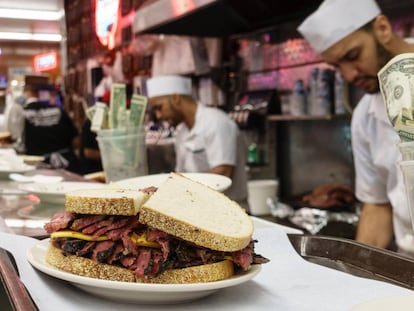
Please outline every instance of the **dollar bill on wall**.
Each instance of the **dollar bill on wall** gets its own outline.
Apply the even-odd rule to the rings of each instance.
[[[378,76],[381,93],[385,103],[388,116],[394,128],[399,135],[402,141],[414,141],[414,53],[405,53],[397,56],[392,59],[379,71]]]

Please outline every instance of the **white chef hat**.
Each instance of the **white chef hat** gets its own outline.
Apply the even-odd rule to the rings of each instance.
[[[314,13],[311,14],[297,29],[319,54],[324,51],[345,37],[374,19],[381,11],[375,0],[325,0]]]
[[[158,76],[148,79],[146,83],[147,87],[147,96],[150,97],[162,96],[175,94],[188,95],[192,95],[192,84],[190,78],[174,75],[170,75],[166,76]]]

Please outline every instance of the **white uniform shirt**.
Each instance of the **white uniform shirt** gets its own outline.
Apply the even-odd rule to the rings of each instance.
[[[358,104],[353,114],[351,127],[352,135],[352,146],[353,150],[356,174],[356,197],[363,202],[370,203],[385,203],[390,202],[393,208],[393,223],[396,242],[398,246],[404,250],[408,251],[408,248],[412,248],[414,253],[414,245],[408,246],[406,241],[412,241],[413,233],[403,178],[398,162],[401,160],[401,155],[397,145],[400,141],[399,137],[388,118],[385,105],[380,93],[373,95],[365,95]]]
[[[234,166],[231,187],[225,192],[229,197],[243,205],[247,202],[247,177],[245,169],[246,149],[238,129],[236,123],[232,120],[222,111],[216,108],[207,107],[198,102],[194,126],[191,130],[183,123],[177,127],[175,143],[176,161],[176,172],[206,172],[215,167],[221,165],[230,165]]]
[[[106,92],[111,90],[111,86],[113,82],[113,80],[111,76],[106,76],[102,78],[100,82],[96,87],[94,90],[94,97],[102,97],[104,96]]]
[[[17,103],[13,103],[9,110],[8,109],[7,120],[7,125],[8,129],[11,134],[13,139],[19,142],[21,142],[23,138],[24,126],[25,119],[24,114],[24,110],[21,104]]]

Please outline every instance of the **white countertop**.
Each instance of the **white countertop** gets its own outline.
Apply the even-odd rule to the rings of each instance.
[[[252,280],[237,286],[223,289],[205,298],[182,304],[172,305],[144,305],[124,304],[107,300],[93,296],[72,286],[65,282],[46,275],[34,269],[28,262],[26,258],[26,252],[33,245],[40,241],[23,236],[0,233],[0,245],[13,253],[17,262],[22,280],[30,292],[35,302],[40,310],[123,310],[243,310],[324,311],[345,311],[362,302],[374,299],[406,294],[412,291],[386,283],[357,277],[308,262],[300,257],[292,247],[287,237],[285,230],[292,232],[291,229],[265,221],[254,218],[255,226],[256,252],[270,259],[269,263],[263,265],[262,269],[256,277]]]

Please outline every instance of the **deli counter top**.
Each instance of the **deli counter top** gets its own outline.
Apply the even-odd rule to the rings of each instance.
[[[34,269],[27,260],[27,254],[40,243],[39,239],[45,238],[43,226],[53,213],[63,209],[63,204],[42,205],[38,194],[23,190],[22,183],[3,180],[0,184],[0,231],[12,233],[0,233],[0,247],[5,249],[12,255],[0,256],[0,273],[3,281],[8,278],[4,276],[4,261],[8,261],[11,257],[15,260],[20,274],[18,278],[24,285],[19,287],[23,294],[11,293],[7,285],[5,292],[10,294],[11,309],[19,305],[25,297],[30,300],[26,305],[41,310],[54,310],[59,307],[68,310],[76,310],[87,304],[90,310],[112,310],[118,308],[125,310],[167,310],[227,310],[232,307],[241,310],[249,310],[253,308],[263,310],[349,310],[364,303],[392,297],[411,298],[414,287],[414,260],[404,257],[392,252],[369,247],[348,239],[306,234],[296,228],[275,223],[277,218],[267,217],[252,217],[255,228],[256,251],[270,259],[253,278],[237,285],[231,283],[219,288],[213,288],[211,294],[202,299],[191,299],[182,303],[161,305],[154,301],[142,304],[137,297],[127,303],[108,297],[104,299],[72,286],[67,282],[43,274]],[[53,176],[62,176],[64,181],[69,181],[95,184],[81,176],[62,170],[39,170],[35,172]],[[122,287],[114,289],[122,295],[127,295]],[[140,285],[136,285],[138,293],[143,294]],[[193,285],[189,288],[196,290],[200,285]],[[0,293],[3,307],[5,297]],[[181,295],[180,291],[175,289],[175,295]],[[155,294],[151,292],[141,296]],[[46,292],[48,299],[44,300]]]

